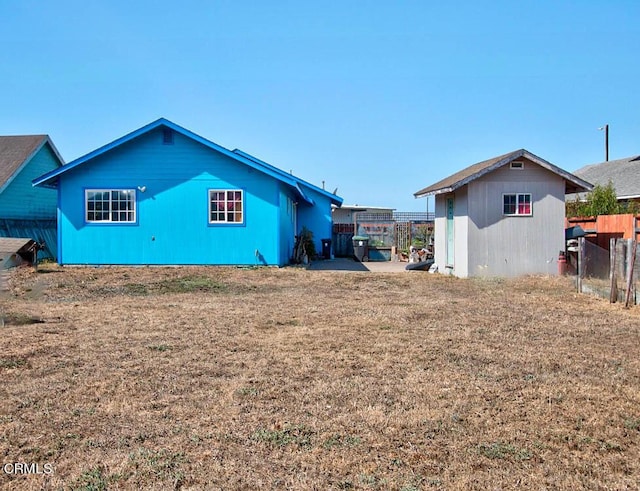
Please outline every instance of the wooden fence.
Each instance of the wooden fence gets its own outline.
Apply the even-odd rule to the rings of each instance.
[[[579,239],[577,258],[577,272],[576,279],[578,293],[591,293],[609,299],[611,303],[624,302],[625,307],[638,303],[637,286],[640,279],[640,258],[638,258],[638,241],[634,239],[610,238],[607,250],[584,238]]]
[[[580,226],[586,232],[588,240],[594,243],[604,249],[609,250],[611,239],[618,239],[618,238],[639,240],[640,236],[640,228],[638,227],[640,216],[632,214],[619,214],[617,215],[602,215],[595,217],[574,217],[566,219],[566,227]]]

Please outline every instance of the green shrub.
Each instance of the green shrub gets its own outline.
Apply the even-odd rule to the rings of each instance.
[[[592,191],[587,195],[586,200],[580,201],[577,199],[566,204],[566,214],[568,217],[581,216],[590,216],[609,215],[623,213],[626,211],[627,206],[618,202],[615,189],[611,181],[605,186],[599,185],[595,185]]]

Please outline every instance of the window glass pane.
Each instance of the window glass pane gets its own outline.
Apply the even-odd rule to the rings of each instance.
[[[503,213],[508,215],[513,214],[515,214],[516,210],[516,195],[504,195],[503,200]]]
[[[209,190],[209,210],[210,222],[214,222],[241,223],[243,219],[242,208],[242,191],[232,190]]]
[[[522,194],[518,196],[519,200],[518,205],[518,214],[527,215],[531,214],[531,195],[527,194]]]
[[[86,192],[86,217],[87,221],[135,222],[135,192],[132,190],[94,190]]]

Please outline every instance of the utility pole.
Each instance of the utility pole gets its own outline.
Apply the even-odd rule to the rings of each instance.
[[[604,130],[605,134],[605,161],[609,161],[609,126],[610,125],[606,124],[602,127],[598,128],[600,130]]]

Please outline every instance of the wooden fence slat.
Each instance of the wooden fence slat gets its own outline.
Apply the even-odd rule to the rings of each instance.
[[[631,295],[633,288],[633,274],[635,265],[635,261],[637,250],[637,240],[630,239],[631,243],[631,247],[629,247],[631,254],[628,260],[627,279],[625,297],[625,307],[629,308],[630,305]]]
[[[583,289],[582,286],[584,274],[585,252],[585,238],[581,236],[578,240],[579,244],[578,251],[578,263],[577,286],[577,290],[579,293],[583,293]]]
[[[610,242],[610,247],[609,251],[610,257],[610,303],[615,303],[617,300],[617,293],[616,270],[616,239],[611,237]]]

